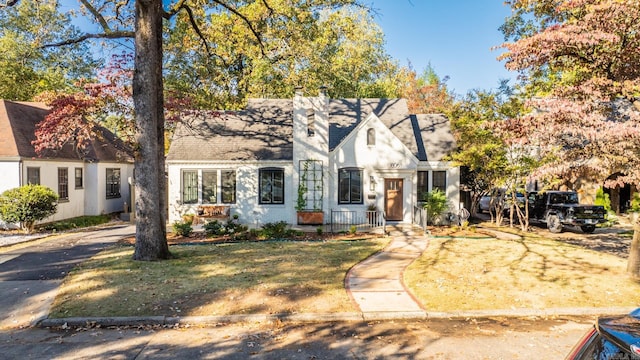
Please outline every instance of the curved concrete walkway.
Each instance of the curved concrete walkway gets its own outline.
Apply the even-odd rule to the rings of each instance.
[[[391,232],[393,239],[386,248],[353,267],[348,273],[345,280],[345,286],[352,300],[356,303],[365,319],[396,318],[417,318],[426,317],[426,313],[421,306],[407,290],[402,280],[404,269],[421,255],[428,245],[428,237],[419,229],[398,229]]]

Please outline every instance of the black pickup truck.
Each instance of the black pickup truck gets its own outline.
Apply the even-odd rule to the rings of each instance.
[[[604,223],[606,220],[606,212],[603,206],[591,205],[583,205],[579,204],[578,194],[574,191],[546,191],[544,192],[532,192],[528,194],[529,214],[529,220],[546,224],[548,229],[552,232],[557,233],[561,232],[564,226],[573,226],[580,227],[584,233],[592,233],[598,223]]]

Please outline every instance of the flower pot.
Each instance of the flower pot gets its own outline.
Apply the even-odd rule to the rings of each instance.
[[[297,221],[298,225],[323,225],[323,217],[324,213],[321,211],[297,211]]]

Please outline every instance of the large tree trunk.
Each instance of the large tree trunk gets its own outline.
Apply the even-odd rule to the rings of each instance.
[[[627,271],[629,275],[636,278],[640,278],[640,225],[638,222],[634,222],[634,229],[633,238],[630,246],[629,253]]]
[[[149,261],[171,258],[166,238],[166,187],[164,171],[164,118],[163,95],[162,62],[162,0],[136,0],[135,70],[133,80],[133,94],[136,130],[135,186],[136,202],[136,239],[134,259]]]

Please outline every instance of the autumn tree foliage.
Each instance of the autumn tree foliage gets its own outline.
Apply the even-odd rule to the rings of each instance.
[[[446,113],[451,109],[454,101],[454,97],[449,91],[446,84],[448,77],[440,77],[430,64],[419,74],[410,66],[405,67],[400,70],[402,80],[401,97],[407,99],[408,106],[410,112],[415,114]]]
[[[502,46],[507,51],[500,57],[505,60],[507,68],[520,72],[530,97],[527,112],[504,123],[503,133],[513,143],[536,152],[540,157],[550,160],[535,171],[534,177],[562,179],[568,185],[574,184],[579,178],[588,178],[611,187],[622,182],[640,184],[640,107],[637,100],[640,94],[640,2],[633,0],[511,0],[510,4],[516,11],[503,28],[507,36],[515,40]],[[637,275],[640,271],[640,253],[639,239],[634,239],[635,247],[631,250],[630,271]],[[605,181],[608,176],[618,171],[624,175],[615,180]]]
[[[506,83],[502,83],[499,89],[494,91],[476,90],[470,92],[464,97],[455,101],[447,114],[451,119],[453,133],[458,147],[457,151],[450,155],[450,160],[462,167],[462,188],[471,194],[471,210],[474,214],[477,209],[479,201],[482,196],[500,193],[506,194],[504,201],[500,200],[495,206],[501,210],[492,213],[492,219],[501,225],[503,218],[501,211],[504,205],[517,205],[515,194],[524,190],[528,174],[535,163],[532,159],[516,147],[509,146],[495,131],[496,124],[499,124],[513,117],[521,111],[522,103],[518,97],[512,95],[511,90]],[[529,226],[526,214],[519,207],[509,206],[510,223],[514,225],[516,216],[524,230]]]
[[[608,1],[582,0],[572,1],[539,2],[549,6],[556,4],[552,12],[561,23],[545,17],[547,26],[531,36],[526,36],[515,42],[502,45],[507,51],[503,56],[509,69],[521,71],[525,79],[544,81],[548,85],[531,88],[531,98],[528,104],[529,112],[504,124],[512,141],[524,145],[534,145],[541,155],[553,155],[554,160],[537,170],[536,176],[562,178],[571,183],[584,176],[602,181],[614,172],[622,171],[627,175],[617,180],[636,183],[640,180],[640,168],[631,165],[638,164],[639,116],[635,106],[640,89],[640,3],[633,1]],[[530,1],[514,1],[512,6],[534,3]]]
[[[93,75],[93,67],[100,66],[100,61],[94,60],[87,44],[74,44],[63,48],[46,46],[46,45],[74,35],[79,31],[72,23],[70,17],[59,12],[59,0],[23,0],[0,12],[0,98],[13,100],[30,101],[38,94],[44,91],[66,91],[73,90],[73,84],[77,79]]]
[[[197,8],[190,12],[181,12],[175,27],[170,30],[165,48],[165,86],[170,90],[193,94],[195,104],[202,108],[225,109],[241,108],[248,97],[271,98],[290,98],[297,86],[312,92],[324,85],[331,97],[386,97],[388,86],[383,82],[395,74],[396,66],[384,49],[384,34],[365,7],[348,5],[349,1],[339,1],[308,3],[272,0],[239,7],[242,14],[253,26],[248,27],[244,21],[231,11],[207,11],[207,7]],[[198,23],[199,33],[192,30],[191,21]],[[262,34],[259,40],[255,33]]]

